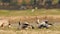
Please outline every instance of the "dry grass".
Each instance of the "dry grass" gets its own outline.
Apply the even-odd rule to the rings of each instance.
[[[0,34],[60,34],[60,31],[54,31],[47,29],[48,30],[45,29],[41,30],[43,29],[39,30],[25,30],[15,31],[9,30],[11,31],[1,30],[0,29]]]
[[[12,21],[10,22],[15,21],[31,21],[32,22],[36,20],[36,16],[38,16],[39,19],[42,20],[46,17],[44,16],[48,16],[48,18],[47,19],[51,21],[60,21],[60,9],[38,9],[33,12],[32,12],[31,8],[30,10],[0,10],[0,19],[8,19]]]
[[[47,19],[51,22],[60,22],[60,15],[45,15],[47,16],[43,15],[39,15],[41,16],[11,16],[7,17],[5,16],[1,16],[0,19],[6,19],[10,20],[11,24],[12,23],[20,21],[22,22],[26,21],[30,22],[34,22],[38,19],[41,21],[45,19],[45,17],[47,17],[46,20]]]
[[[0,34],[60,34],[60,25],[57,24],[60,24],[60,23],[56,23],[55,25],[48,29],[34,29],[22,30],[18,30],[18,29],[14,27],[10,28],[5,28],[7,27],[3,28],[0,28]],[[3,17],[3,19],[6,18],[7,20],[7,18],[11,20],[11,22],[15,21],[13,22],[18,21],[19,21],[20,17],[21,18],[23,22],[24,20],[27,21],[34,21],[36,17],[37,16],[19,16],[15,17]],[[49,17],[46,19],[49,19],[49,21],[55,21],[55,22],[59,20],[60,20],[60,16],[56,15],[58,16],[54,15],[56,16],[50,15],[51,16],[47,15]],[[43,19],[45,17],[41,16],[38,16],[39,19]],[[1,16],[1,18],[2,18],[2,17]]]
[[[36,20],[36,15],[38,19],[39,18],[41,20],[43,20],[47,14],[47,18],[51,23],[51,21],[54,22],[60,22],[60,10],[58,9],[47,9],[49,10],[43,9],[37,9],[39,10],[34,10],[36,11],[32,13],[31,10],[0,10],[0,17],[1,15],[0,19],[8,19],[12,22],[10,23],[14,23],[20,21],[29,21],[27,22],[31,21],[32,22]],[[31,30],[33,29],[23,30],[16,30],[18,29],[14,27],[10,28],[0,28],[0,34],[60,34],[60,25],[58,26],[59,23],[56,23],[57,26],[54,26],[48,29],[37,29]]]

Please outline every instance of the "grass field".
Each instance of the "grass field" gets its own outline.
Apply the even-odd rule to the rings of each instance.
[[[0,16],[33,16],[46,15],[60,15],[60,9],[37,9],[37,11],[36,9],[33,13],[32,10],[0,10]]]
[[[8,16],[6,17],[11,16],[34,16],[47,15],[60,15],[60,9],[38,9],[33,12],[32,11],[31,9],[27,10],[0,10],[0,16]],[[48,29],[35,29],[31,30],[33,29],[23,30],[16,30],[18,29],[13,27],[11,28],[0,28],[0,34],[60,34],[60,22],[58,23],[55,24],[55,25]],[[60,20],[59,17],[58,19]]]
[[[54,28],[44,29],[32,29],[22,30],[18,30],[15,28],[11,28],[13,29],[9,28],[10,29],[6,28],[2,29],[0,27],[0,34],[60,34],[60,27],[55,28],[57,27],[52,27]]]

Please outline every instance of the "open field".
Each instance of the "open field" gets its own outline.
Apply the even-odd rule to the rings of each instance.
[[[53,21],[57,21],[58,22],[59,21],[60,23],[60,9],[36,9],[33,13],[31,9],[27,9],[29,10],[0,10],[0,18],[3,18],[4,20],[4,18],[16,21],[20,20],[23,21],[27,21],[25,20],[32,21],[37,19],[35,18],[40,18],[38,19],[42,20],[46,17],[44,16],[47,16],[47,19]]]
[[[17,27],[6,28],[8,27],[2,28],[0,26],[0,34],[60,34],[60,23],[56,23],[55,25],[48,29],[39,29],[35,28],[37,29],[33,29],[21,30],[17,29]]]
[[[16,29],[19,27],[15,27],[7,28],[8,27],[2,28],[0,26],[0,34],[60,34],[60,23],[56,23],[56,24],[48,29],[41,29],[35,28],[37,29],[30,29],[22,30]]]
[[[0,16],[34,16],[47,15],[60,15],[60,9],[38,9],[33,12],[32,12],[31,8],[30,10],[0,10]]]
[[[6,31],[2,30],[1,29],[0,34],[60,34],[60,31],[56,31],[46,30],[28,30],[16,31]]]
[[[0,34],[60,34],[60,27],[58,26],[56,27],[51,28],[49,29],[32,29],[22,30],[18,30],[15,28],[8,28],[10,29],[6,28],[2,29],[0,27],[1,31],[0,29]]]
[[[24,30],[20,30],[16,29],[19,27],[15,27],[18,25],[16,25],[13,27],[9,28],[5,27],[6,28],[0,28],[0,34],[60,34],[60,9],[38,9],[33,12],[30,10],[0,10],[0,19],[7,19],[11,20],[12,23],[15,24],[13,23],[17,24],[14,22],[17,22],[21,20],[22,21],[29,21],[27,22],[31,21],[31,23],[36,20],[36,15],[38,19],[39,18],[41,20],[42,20],[46,17],[44,16],[47,16],[47,18],[49,21],[50,22],[54,23],[54,26],[50,27],[52,28],[46,29],[30,29]]]

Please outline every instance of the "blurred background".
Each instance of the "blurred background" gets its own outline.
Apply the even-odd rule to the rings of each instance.
[[[11,10],[9,9],[13,10],[18,9],[16,10],[25,9],[31,9],[35,8],[39,9],[44,8],[50,9],[55,8],[60,8],[60,0],[0,0],[0,9],[7,9]]]

